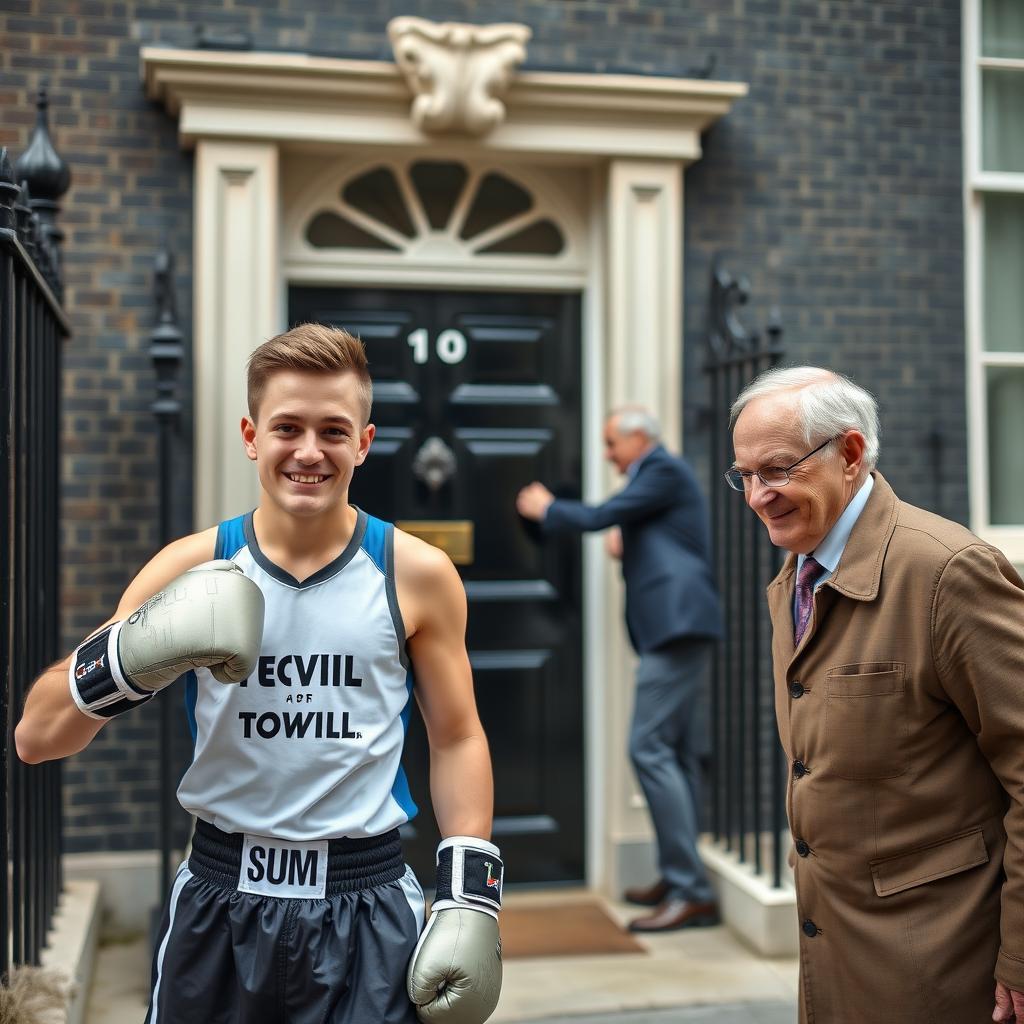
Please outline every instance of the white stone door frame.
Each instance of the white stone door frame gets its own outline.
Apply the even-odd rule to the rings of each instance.
[[[178,120],[181,143],[195,149],[195,407],[197,411],[196,524],[204,527],[238,511],[240,496],[254,494],[253,474],[236,444],[207,443],[207,438],[234,438],[244,405],[243,369],[250,350],[283,327],[285,282],[279,248],[282,201],[279,178],[282,151],[300,149],[328,154],[368,148],[507,158],[516,161],[591,167],[590,259],[583,282],[583,493],[587,500],[600,500],[615,484],[602,459],[600,429],[605,409],[627,402],[644,403],[660,417],[670,448],[681,444],[682,337],[683,170],[701,156],[701,133],[748,91],[744,83],[637,76],[526,72],[514,76],[504,98],[505,118],[484,137],[425,135],[410,116],[411,93],[396,64],[265,53],[232,53],[144,48],[141,55],[146,92]],[[620,575],[604,556],[599,538],[590,537],[584,548],[584,634],[587,882],[610,892],[648,866],[651,830],[624,753],[632,690],[632,660],[622,627]],[[508,276],[509,289],[535,286]]]

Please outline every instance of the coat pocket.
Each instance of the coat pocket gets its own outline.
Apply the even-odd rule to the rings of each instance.
[[[988,862],[989,856],[982,829],[978,828],[957,836],[905,853],[869,862],[876,894],[881,897],[889,896],[926,883],[960,873]]]
[[[831,769],[838,777],[853,780],[878,780],[901,775],[908,770],[907,739],[907,713],[905,703],[905,666],[898,663],[867,663],[834,667],[827,671],[825,682],[825,729]]]

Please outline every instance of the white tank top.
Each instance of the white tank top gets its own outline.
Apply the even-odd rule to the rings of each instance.
[[[195,743],[193,760],[177,791],[184,809],[227,832],[247,832],[295,841],[379,835],[411,819],[416,813],[400,761],[411,706],[413,679],[394,582],[393,526],[359,511],[352,540],[336,560],[301,583],[268,560],[260,550],[252,527],[252,513],[219,524],[216,557],[232,559],[261,588],[266,605],[263,641],[256,669],[241,685],[221,684],[205,668],[189,674],[185,696]]]

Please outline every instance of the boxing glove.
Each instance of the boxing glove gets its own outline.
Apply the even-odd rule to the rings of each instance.
[[[205,666],[221,682],[236,683],[248,677],[255,667],[262,639],[265,603],[259,587],[230,560],[213,560],[184,572],[125,619],[114,623],[84,641],[72,655],[69,676],[70,692],[79,710],[91,718],[111,718],[147,700],[188,670]]]
[[[500,910],[503,866],[497,846],[473,837],[456,836],[443,840],[438,848],[436,893],[429,919],[412,956],[407,973],[407,992],[424,1024],[481,1024],[489,1018],[498,1003],[502,976],[501,947],[497,917]]]

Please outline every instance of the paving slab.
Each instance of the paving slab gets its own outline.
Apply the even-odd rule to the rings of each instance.
[[[656,1011],[631,1011],[624,1013],[594,1015],[550,1017],[532,1021],[528,1024],[793,1024],[797,1019],[797,1009],[795,1001],[778,1003],[748,1003],[671,1009]]]
[[[87,1005],[85,1024],[142,1024],[147,1011],[150,983],[150,944],[146,938],[138,938],[134,940],[101,945],[97,955],[95,971]]]

